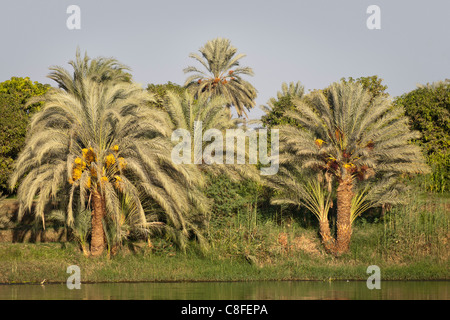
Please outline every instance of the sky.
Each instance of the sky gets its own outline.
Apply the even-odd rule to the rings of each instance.
[[[50,66],[56,65],[71,69],[67,62],[74,58],[77,46],[92,58],[100,56],[113,57],[132,69],[133,79],[144,87],[149,83],[160,84],[170,81],[182,85],[186,78],[183,69],[190,65],[199,66],[188,54],[196,52],[209,40],[219,37],[229,38],[238,51],[247,55],[241,60],[241,66],[251,67],[255,74],[246,78],[257,90],[256,106],[249,114],[249,118],[258,118],[264,113],[258,108],[279,92],[283,82],[301,82],[307,90],[324,88],[343,77],[380,76],[392,96],[397,96],[412,90],[418,85],[450,78],[450,0],[417,1],[413,0],[233,0],[222,1],[188,0],[143,1],[133,0],[96,1],[56,0],[0,0],[0,82],[15,77],[29,77],[34,81],[57,85],[47,77]],[[80,7],[80,29],[69,30],[66,23],[71,14],[66,11],[71,4]],[[372,14],[366,11],[371,4],[380,8],[380,29],[369,29],[366,25]]]

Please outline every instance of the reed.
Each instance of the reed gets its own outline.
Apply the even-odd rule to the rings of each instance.
[[[382,228],[379,233],[379,244],[378,249],[383,256],[387,259],[413,260],[419,257],[427,257],[442,262],[447,261],[449,257],[449,244],[450,203],[449,198],[437,196],[430,197],[413,195],[406,205],[393,208],[384,218],[382,222]]]

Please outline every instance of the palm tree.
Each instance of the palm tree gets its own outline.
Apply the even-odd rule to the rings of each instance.
[[[277,92],[277,98],[273,97],[269,99],[267,106],[265,104],[259,107],[264,111],[265,115],[261,117],[262,124],[270,128],[284,123],[287,120],[283,118],[284,113],[288,110],[295,108],[293,102],[296,99],[300,99],[304,96],[305,90],[303,85],[299,81],[295,83],[291,82],[288,84],[285,82],[282,83],[281,90]]]
[[[201,157],[201,163],[197,163],[200,170],[214,176],[225,174],[233,180],[239,180],[243,178],[258,180],[259,175],[254,165],[227,164],[225,160],[227,150],[230,149],[235,154],[234,146],[229,146],[222,140],[223,147],[220,151],[223,155],[221,163],[215,163],[204,157],[203,150],[207,150],[209,145],[215,151],[212,145],[217,137],[209,141],[202,139],[207,131],[211,129],[225,137],[227,129],[237,129],[242,119],[230,118],[227,109],[223,107],[227,104],[227,100],[222,96],[216,96],[211,98],[204,96],[200,96],[195,100],[195,94],[188,91],[180,94],[169,90],[162,109],[167,113],[167,124],[165,125],[168,138],[175,129],[183,129],[188,131],[191,137],[198,138],[193,144],[201,145],[201,150],[196,150],[203,153],[198,155],[199,160]],[[196,148],[192,145],[191,159],[191,163],[195,163],[195,156]],[[195,125],[201,122],[201,132],[198,131],[200,128]],[[248,154],[246,149],[244,151],[248,161]]]
[[[293,99],[302,98],[305,92],[304,86],[298,80],[296,83],[292,82],[289,83],[283,82],[281,86],[281,91],[277,91],[277,97],[271,97],[268,102],[268,106],[261,106],[262,109],[266,114],[274,111],[281,100],[285,98],[289,98],[289,103]]]
[[[327,188],[329,193],[336,192],[337,204],[337,238],[328,243],[328,249],[338,255],[348,250],[352,232],[351,224],[369,199],[364,197],[369,189],[360,189],[361,183],[382,178],[396,178],[400,175],[427,172],[428,168],[424,161],[420,148],[408,142],[418,137],[418,133],[410,130],[407,124],[409,120],[404,116],[402,107],[393,106],[387,98],[382,96],[372,97],[359,83],[332,83],[326,92],[316,91],[302,99],[295,99],[295,110],[288,110],[284,116],[299,125],[288,124],[280,126],[280,162],[288,168],[297,166],[300,173],[304,175],[314,172],[323,183],[322,188]],[[332,239],[328,228],[324,225],[321,234],[327,239]],[[372,200],[368,201],[373,205],[378,202]]]
[[[44,209],[47,203],[66,194],[67,225],[73,225],[74,211],[88,208],[92,211],[91,226],[91,255],[96,256],[102,254],[106,244],[104,225],[106,217],[116,221],[121,218],[121,197],[126,196],[136,212],[140,225],[144,228],[150,228],[161,223],[147,220],[143,205],[144,195],[153,199],[165,213],[165,223],[180,231],[182,237],[188,237],[191,230],[197,228],[193,221],[208,211],[198,187],[203,185],[203,178],[196,166],[180,166],[172,163],[170,151],[173,146],[160,129],[164,113],[143,107],[153,98],[137,84],[126,82],[120,74],[103,67],[102,60],[85,60],[74,65],[74,76],[71,80],[67,71],[57,70],[50,76],[60,84],[60,89],[53,88],[43,98],[45,103],[43,109],[32,118],[25,147],[19,157],[9,184],[13,186],[21,179],[18,196],[20,202],[19,217],[32,206],[34,199],[37,195],[36,216],[44,223]],[[93,70],[102,70],[99,75]],[[104,75],[114,75],[105,79]]]
[[[250,67],[239,67],[240,61],[246,54],[237,54],[237,49],[232,46],[229,39],[217,38],[207,42],[204,47],[200,48],[201,56],[193,52],[189,56],[201,64],[207,70],[203,71],[193,66],[190,66],[184,69],[184,73],[192,73],[185,82],[185,86],[192,89],[198,95],[216,96],[220,95],[225,97],[228,101],[227,105],[229,109],[232,104],[235,108],[239,117],[243,115],[247,116],[245,109],[249,110],[255,106],[255,100],[257,93],[256,89],[248,82],[241,77],[244,75],[253,76],[253,71]]]
[[[314,170],[305,170],[300,163],[292,162],[287,161],[280,169],[277,175],[270,176],[266,177],[266,182],[275,192],[271,199],[271,203],[277,205],[288,205],[296,207],[305,207],[316,217],[319,223],[319,231],[325,251],[329,253],[335,253],[336,247],[336,240],[331,236],[329,217],[329,213],[336,195],[331,179],[327,179],[323,172],[314,172]],[[387,175],[378,179],[371,179],[363,181],[355,185],[354,196],[352,200],[350,218],[351,224],[359,216],[370,208],[388,205],[396,205],[405,203],[406,187],[398,181],[394,175],[391,176]]]
[[[91,61],[86,52],[83,58],[78,47],[77,47],[75,60],[68,61],[74,70],[72,74],[67,70],[59,66],[53,66],[49,68],[51,71],[47,77],[58,83],[58,87],[82,99],[86,93],[82,82],[85,78],[99,83],[112,82],[131,82],[131,75],[126,71],[130,71],[129,67],[120,63],[116,59],[112,58],[99,57]]]
[[[266,176],[266,181],[271,188],[275,190],[275,192],[271,199],[271,203],[277,205],[288,205],[296,207],[304,206],[316,217],[319,223],[319,232],[321,236],[324,247],[327,252],[333,252],[334,246],[334,240],[331,235],[330,227],[328,218],[329,212],[333,202],[333,190],[326,184],[322,174],[304,170],[299,163],[292,162],[288,162],[283,164],[276,175]],[[281,161],[284,155],[281,155]]]

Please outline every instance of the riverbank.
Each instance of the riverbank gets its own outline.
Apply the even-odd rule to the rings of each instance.
[[[108,282],[229,281],[306,280],[332,281],[337,280],[364,280],[368,278],[367,267],[371,265],[380,266],[382,280],[450,280],[449,255],[450,251],[449,218],[449,197],[435,197],[410,203],[406,206],[395,208],[383,217],[368,215],[355,221],[349,253],[339,257],[334,257],[324,252],[314,220],[296,215],[265,215],[251,209],[228,217],[217,218],[211,223],[206,235],[211,246],[203,252],[195,242],[190,245],[185,253],[180,251],[167,239],[156,238],[149,242],[127,242],[115,256],[105,255],[94,259],[85,257],[76,243],[60,241],[57,236],[61,231],[46,228],[46,237],[28,237],[31,231],[23,232],[22,242],[12,241],[0,243],[0,283],[58,283],[64,283],[70,275],[66,272],[68,265],[80,266],[81,281],[85,283]]]
[[[222,256],[219,251],[202,253],[193,250],[183,253],[171,248],[160,249],[150,248],[144,243],[136,244],[133,249],[125,248],[113,257],[102,256],[94,259],[85,257],[76,245],[69,243],[0,243],[0,283],[41,283],[44,279],[46,283],[63,283],[68,279],[67,266],[78,265],[81,271],[81,282],[86,283],[109,282],[142,282],[213,281],[304,280],[332,281],[337,280],[364,280],[368,279],[367,268],[370,264],[380,266],[382,280],[450,280],[448,257],[410,256],[409,259],[395,260],[390,256],[364,254],[366,248],[371,248],[370,244],[364,246],[365,238],[361,229],[355,230],[354,243],[360,247],[352,246],[352,252],[339,258],[329,256],[320,251],[306,251],[299,248],[292,248],[290,252],[281,252],[270,261],[251,256],[254,260],[244,255]]]
[[[325,258],[313,260],[307,259],[294,261],[288,257],[285,262],[269,265],[253,265],[244,260],[218,259],[179,253],[171,256],[156,255],[145,251],[140,253],[121,253],[111,259],[105,256],[94,260],[85,257],[74,247],[62,248],[59,243],[35,244],[0,244],[0,283],[40,283],[44,280],[48,283],[65,283],[69,275],[66,271],[69,265],[79,265],[81,272],[81,282],[86,283],[109,282],[162,282],[185,281],[245,281],[268,280],[320,280],[324,281],[343,280],[366,280],[369,275],[365,272],[369,264],[349,258],[343,259],[329,259]],[[404,264],[388,263],[374,260],[374,264],[380,266],[382,280],[450,280],[448,262],[442,262],[422,260]]]

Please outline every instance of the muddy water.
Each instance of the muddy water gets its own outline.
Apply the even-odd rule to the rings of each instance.
[[[262,300],[266,299],[275,300],[341,299],[346,300],[450,300],[449,291],[450,281],[381,281],[381,289],[368,290],[365,281],[357,281],[343,282],[337,281],[329,282],[307,281],[267,281],[265,282],[209,282],[187,283],[139,283],[81,284],[81,288],[69,290],[65,284],[29,285],[0,285],[0,300],[106,300],[110,299],[119,300]]]

